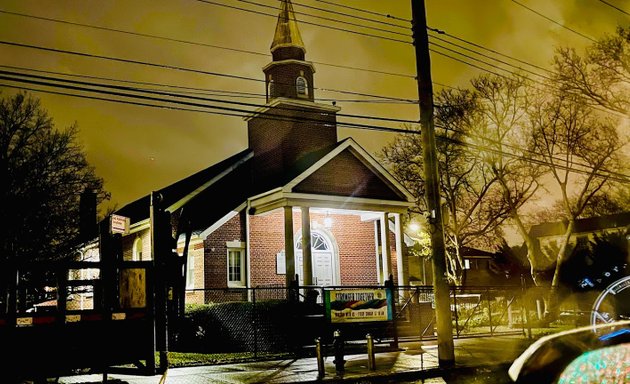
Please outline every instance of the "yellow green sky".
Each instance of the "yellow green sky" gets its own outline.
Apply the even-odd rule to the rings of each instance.
[[[40,93],[35,93],[60,128],[77,121],[80,128],[80,139],[99,176],[105,179],[105,188],[112,193],[112,200],[105,205],[120,207],[144,195],[189,175],[246,148],[246,123],[240,118],[185,111],[174,111]],[[0,11],[19,13],[250,51],[268,53],[276,22],[275,18],[194,0],[28,1],[2,0]],[[201,46],[159,40],[0,13],[0,41],[41,46],[262,79],[261,68],[271,60],[270,56],[254,55]],[[426,0],[428,24],[459,37],[549,69],[555,46],[566,45],[582,50],[589,41],[529,11],[510,0]],[[411,41],[410,30],[324,13],[304,6],[312,6],[403,25],[407,23],[337,7],[315,0],[294,0],[295,11],[406,33],[409,37],[339,24],[298,14],[299,27],[307,50],[306,58],[311,61],[411,75],[416,72],[413,45],[323,28],[305,22],[329,25]],[[211,89],[264,93],[263,83],[44,52],[0,44],[0,65],[92,76]],[[597,0],[518,0],[523,4],[581,33],[597,38],[630,21],[629,16]],[[378,74],[316,64],[315,87],[413,99],[418,95],[413,78]],[[356,96],[316,90],[316,98],[335,98],[343,113],[418,120],[418,108],[414,105],[374,103],[351,103],[342,101]],[[432,74],[435,82],[452,86],[466,86],[469,79],[481,71],[432,53]],[[407,19],[411,18],[411,0],[330,0],[340,4]],[[392,134],[339,128],[340,139],[350,135],[373,154],[393,138]],[[268,7],[257,6],[248,1],[230,0],[212,0],[217,3],[267,13],[277,14],[278,0],[251,0]],[[630,12],[630,0],[606,1]],[[3,97],[17,91],[3,85],[12,84],[2,80],[0,86]],[[261,99],[239,99],[246,102],[263,103]]]

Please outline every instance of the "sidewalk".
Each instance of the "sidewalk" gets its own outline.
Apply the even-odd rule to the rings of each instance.
[[[307,358],[194,367],[168,369],[164,383],[172,384],[221,383],[239,384],[270,383],[297,383],[380,382],[409,381],[441,376],[444,372],[438,368],[437,347],[433,341],[423,343],[417,342],[401,343],[401,351],[380,353],[376,354],[376,370],[368,371],[366,354],[349,355],[345,357],[345,370],[342,375],[336,374],[333,357],[329,356],[325,359],[325,376],[319,380],[316,358]],[[456,369],[460,369],[504,366],[512,362],[526,347],[529,343],[527,339],[521,336],[497,336],[492,337],[461,339],[455,339]],[[118,374],[108,374],[108,380],[132,384],[158,384],[163,376],[133,376]],[[59,378],[59,383],[98,383],[102,381],[103,375],[84,375]]]

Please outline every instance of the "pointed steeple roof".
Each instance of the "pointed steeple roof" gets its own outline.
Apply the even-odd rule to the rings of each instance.
[[[297,23],[291,2],[290,0],[281,0],[281,5],[273,41],[270,48],[272,53],[278,48],[287,47],[295,47],[300,49],[305,52],[305,48],[298,28]]]

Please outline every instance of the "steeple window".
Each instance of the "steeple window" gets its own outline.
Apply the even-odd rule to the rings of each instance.
[[[305,77],[301,76],[298,76],[296,80],[296,89],[298,97],[308,97],[308,83]]]

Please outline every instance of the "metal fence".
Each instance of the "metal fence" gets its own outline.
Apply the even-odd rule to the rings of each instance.
[[[383,286],[339,287],[298,287],[297,292],[282,286],[248,288],[214,288],[188,291],[188,298],[196,297],[196,303],[187,306],[186,317],[182,323],[176,348],[182,350],[206,352],[303,352],[313,346],[315,338],[320,337],[325,342],[330,341],[333,331],[341,326],[332,324],[326,319],[323,299],[327,290],[360,288],[383,289]],[[532,303],[527,303],[521,286],[509,287],[451,287],[451,308],[454,337],[477,337],[519,333],[526,335],[532,315]],[[422,340],[435,338],[435,310],[433,290],[432,286],[393,286],[392,290],[394,299],[394,317],[392,321],[359,324],[355,323],[346,327],[345,336],[347,340],[364,340],[367,332],[373,335],[377,341],[383,344],[397,344],[399,340]],[[288,300],[295,296],[298,300]]]

